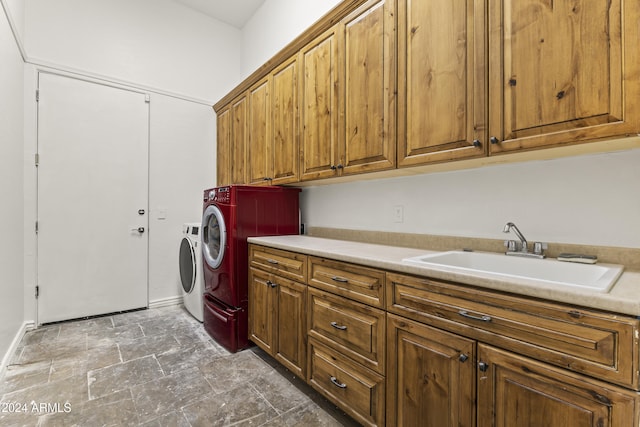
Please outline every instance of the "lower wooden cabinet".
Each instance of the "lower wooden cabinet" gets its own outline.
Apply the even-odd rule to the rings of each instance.
[[[506,351],[496,349],[486,345],[478,344],[478,427],[529,427],[552,426],[575,427],[629,427],[638,425],[638,399],[636,393],[592,379],[555,368]]]
[[[306,358],[307,334],[305,317],[306,313],[306,290],[307,286],[251,267],[249,274],[249,338],[300,378],[306,379]]]
[[[387,405],[387,426],[458,427],[473,427],[475,422],[475,342],[471,340],[424,325],[389,313],[387,319],[388,340]]]
[[[476,427],[638,427],[640,423],[640,394],[638,390],[640,320],[633,317],[577,308],[570,305],[530,299],[452,283],[388,272],[356,265],[251,245],[250,249],[249,312],[250,339],[361,424],[367,426]]]
[[[331,401],[335,403],[359,423],[366,426],[377,426],[384,425],[385,406],[384,408],[385,382],[384,377],[343,356],[339,352],[321,344],[311,337],[309,343],[309,382],[311,386]]]

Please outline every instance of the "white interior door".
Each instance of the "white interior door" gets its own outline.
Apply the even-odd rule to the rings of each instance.
[[[38,324],[148,306],[148,146],[149,110],[145,94],[48,73],[39,73],[38,129],[38,235]]]

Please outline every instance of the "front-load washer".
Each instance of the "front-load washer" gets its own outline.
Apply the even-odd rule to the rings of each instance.
[[[202,252],[200,248],[200,237],[201,223],[185,223],[183,226],[183,237],[181,241],[179,252],[179,266],[182,289],[183,303],[185,307],[198,321],[203,322],[203,281],[202,258]]]
[[[268,186],[233,185],[204,190],[202,231],[201,235],[203,258],[204,292],[204,330],[231,353],[248,347],[248,237],[275,235],[290,235],[299,234],[299,188]]]

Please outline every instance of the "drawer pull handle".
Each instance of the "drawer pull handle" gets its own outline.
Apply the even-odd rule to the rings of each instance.
[[[272,259],[267,259],[267,261],[268,263],[276,265],[280,263],[276,260]]]
[[[277,284],[269,280],[267,280],[266,283],[266,285],[271,286],[269,287],[273,288],[277,287]]]
[[[348,279],[341,277],[337,276],[333,276],[331,279],[334,281],[342,283],[347,283],[348,281]]]
[[[333,328],[340,330],[346,330],[347,328],[347,326],[345,325],[339,325],[337,322],[333,321],[330,323]]]
[[[460,310],[458,314],[466,318],[468,318],[474,320],[485,322],[491,322],[492,318],[491,317],[486,315],[478,316],[470,314],[465,310]]]
[[[343,389],[347,388],[347,385],[343,383],[338,382],[337,378],[332,376],[331,375],[330,379],[333,384],[338,387]]]

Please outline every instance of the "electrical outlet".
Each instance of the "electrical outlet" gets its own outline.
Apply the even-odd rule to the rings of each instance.
[[[403,205],[393,206],[393,221],[396,223],[402,223],[404,214],[403,211]]]

